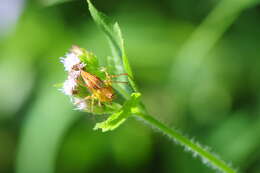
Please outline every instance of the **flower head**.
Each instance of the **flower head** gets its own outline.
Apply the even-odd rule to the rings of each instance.
[[[67,74],[67,78],[64,82],[62,88],[60,89],[65,95],[69,96],[71,101],[77,110],[80,110],[88,112],[93,112],[101,114],[101,113],[108,112],[112,109],[110,105],[113,98],[111,97],[114,95],[114,91],[110,83],[106,82],[106,70],[101,71],[100,68],[97,57],[92,53],[84,49],[77,46],[72,46],[69,53],[68,53],[63,57],[60,58],[61,62],[64,66],[65,70]],[[89,103],[93,103],[90,106]],[[114,108],[117,109],[118,107]]]
[[[66,54],[65,57],[61,57],[60,59],[64,66],[66,72],[67,71],[68,71],[68,75],[67,79],[63,84],[63,86],[61,90],[63,93],[69,96],[73,96],[75,93],[76,89],[79,84],[78,83],[78,79],[80,75],[80,70],[84,68],[85,66],[85,64],[84,63],[80,61],[79,54],[71,51],[71,52]]]
[[[63,84],[63,86],[60,90],[66,95],[71,96],[71,97],[74,101],[74,97],[79,94],[78,93],[80,84],[80,78],[81,72],[84,68],[88,62],[86,61],[82,62],[80,56],[84,56],[83,53],[83,52],[87,53],[87,51],[77,46],[72,46],[72,47],[69,53],[68,53],[63,57],[60,58],[60,62],[63,63],[65,70],[65,71],[69,72],[66,74],[68,74],[67,78]],[[84,102],[80,103],[78,107],[81,108],[82,108],[85,106],[81,103],[83,103]]]
[[[78,84],[77,83],[74,78],[69,77],[63,84],[63,88],[62,86],[61,91],[65,94],[69,96],[72,96],[73,95]]]
[[[61,57],[60,59],[63,64],[64,64],[65,70],[66,71],[71,71],[75,65],[80,64],[80,62],[81,62],[79,58],[76,54],[72,53],[69,53],[64,56],[66,57]]]

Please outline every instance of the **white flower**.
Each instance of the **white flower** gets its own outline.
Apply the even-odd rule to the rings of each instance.
[[[77,84],[76,80],[70,77],[63,83],[63,88],[60,90],[65,94],[71,96],[73,95],[73,92],[77,86]]]
[[[80,71],[73,70],[69,72],[68,77],[69,79],[73,79],[73,80],[77,81],[77,79],[80,75]]]
[[[73,96],[75,90],[78,85],[78,78],[80,75],[80,69],[84,68],[85,64],[80,62],[80,60],[76,54],[72,53],[68,53],[70,54],[66,54],[65,58],[63,57],[60,58],[62,63],[64,64],[65,70],[66,71],[68,71],[68,79],[63,83],[63,87],[61,90],[63,93],[69,96]],[[77,68],[72,68],[75,67]]]
[[[76,107],[76,110],[86,110],[88,106],[86,100],[87,99],[74,98],[73,102]]]
[[[66,71],[71,71],[74,65],[76,65],[80,63],[80,59],[73,53],[69,53],[64,56],[66,57],[62,57],[60,58],[62,63],[64,64],[65,70]]]

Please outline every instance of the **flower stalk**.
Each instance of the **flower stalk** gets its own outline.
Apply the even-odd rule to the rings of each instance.
[[[147,123],[151,126],[159,130],[160,132],[165,134],[172,140],[176,143],[182,145],[188,151],[194,154],[192,155],[195,156],[199,156],[202,160],[204,164],[206,164],[214,169],[227,173],[236,173],[236,171],[229,166],[231,165],[229,165],[219,158],[213,154],[205,148],[203,148],[200,144],[196,143],[184,136],[180,133],[174,129],[170,128],[156,119],[152,116],[144,113],[138,112],[136,112],[135,115],[142,120]]]

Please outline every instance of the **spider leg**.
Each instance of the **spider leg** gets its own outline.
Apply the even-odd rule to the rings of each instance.
[[[90,96],[92,97],[91,100],[91,110],[90,108],[91,112],[93,112],[94,106],[94,101],[95,103],[94,96],[95,95]]]
[[[98,100],[98,106],[101,107],[102,107],[100,100]]]
[[[90,110],[92,113],[93,111],[95,100],[95,96],[93,95],[89,96],[87,96],[77,103],[78,104],[84,101],[89,100],[91,101]]]
[[[128,84],[128,82],[124,81],[112,81],[112,83],[119,83]]]
[[[129,76],[128,75],[127,73],[121,73],[123,74],[114,75],[110,75],[111,78],[115,78],[123,75]]]

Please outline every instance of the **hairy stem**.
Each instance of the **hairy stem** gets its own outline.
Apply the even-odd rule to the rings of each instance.
[[[186,148],[190,151],[194,153],[195,155],[199,155],[203,160],[204,161],[210,165],[210,166],[219,170],[226,173],[235,173],[237,172],[233,169],[226,163],[222,160],[218,158],[214,155],[208,151],[198,144],[195,143],[184,136],[175,130],[171,128],[168,127],[153,117],[147,114],[141,113],[139,112],[135,114],[149,124],[157,129],[161,132],[167,135],[177,143],[178,143]]]

